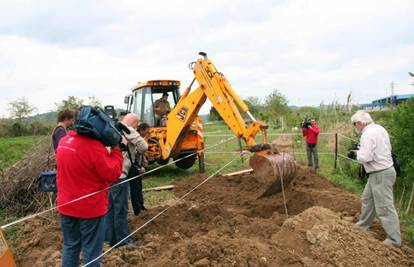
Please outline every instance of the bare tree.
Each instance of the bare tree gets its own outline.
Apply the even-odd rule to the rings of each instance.
[[[16,119],[21,123],[23,119],[27,117],[36,110],[36,107],[30,105],[28,101],[25,97],[24,97],[16,99],[8,104],[9,106],[10,118],[15,119]]]
[[[57,110],[68,109],[76,110],[80,108],[83,104],[83,100],[74,96],[69,96],[68,98],[63,100],[59,103],[55,103],[56,107],[57,105]]]

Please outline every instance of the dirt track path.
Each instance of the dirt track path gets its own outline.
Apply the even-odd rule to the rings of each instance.
[[[105,257],[103,266],[291,266],[414,266],[414,254],[412,249],[406,246],[401,249],[389,248],[381,243],[384,235],[377,221],[371,232],[363,233],[353,225],[360,208],[359,198],[335,186],[324,178],[301,169],[294,181],[286,190],[286,198],[289,220],[286,216],[282,194],[256,200],[255,196],[258,185],[254,177],[247,175],[228,177],[215,177],[188,196],[184,202],[170,201],[164,205],[175,204],[167,212],[151,223],[135,236],[138,245],[113,251]],[[19,266],[59,266],[62,239],[57,219],[37,219],[25,225],[25,230],[18,243],[17,254]],[[196,176],[190,179],[177,182],[175,194],[179,197],[203,180],[202,176]],[[137,228],[165,207],[154,207],[138,217],[129,217],[132,230]]]

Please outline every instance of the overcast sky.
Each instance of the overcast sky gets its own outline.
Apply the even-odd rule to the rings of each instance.
[[[414,87],[407,86],[412,81],[406,72],[414,70],[414,5],[412,0],[402,1],[367,1],[306,1],[302,0],[276,1],[229,1],[225,0],[193,1],[98,1],[76,0],[66,1],[46,0],[38,1],[0,0],[0,116],[8,116],[7,103],[24,95],[41,113],[54,109],[56,103],[70,95],[85,98],[95,96],[105,103],[123,107],[123,98],[138,81],[163,78],[181,80],[184,89],[192,80],[192,73],[188,68],[188,63],[197,59],[199,51],[206,51],[219,70],[224,73],[234,88],[242,97],[255,96],[263,98],[276,88],[286,96],[290,105],[317,105],[335,100],[345,102],[347,94],[352,91],[353,99],[360,104],[390,94],[390,82],[396,82],[395,93],[414,93]],[[209,109],[205,106],[203,114]]]

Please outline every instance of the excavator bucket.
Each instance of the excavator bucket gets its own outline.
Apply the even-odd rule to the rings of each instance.
[[[297,169],[296,163],[291,155],[287,153],[283,153],[271,154],[256,154],[250,158],[249,164],[254,171],[254,173],[261,186],[258,193],[258,198],[265,196],[267,196],[281,192],[283,188],[286,188],[296,175]]]

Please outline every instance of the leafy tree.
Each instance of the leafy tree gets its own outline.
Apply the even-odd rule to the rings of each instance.
[[[251,96],[244,99],[244,101],[248,107],[250,112],[254,117],[258,118],[263,119],[263,113],[264,107],[262,101],[257,97],[251,97]]]
[[[291,114],[291,110],[288,106],[288,102],[285,96],[276,90],[274,90],[270,95],[266,97],[264,105],[263,118],[266,122],[267,121],[272,124],[276,127],[281,127],[283,128],[286,122],[290,121]]]
[[[406,102],[400,105],[392,112],[392,116],[390,124],[393,147],[393,151],[398,157],[401,163],[403,170],[406,175],[408,180],[412,183],[414,179],[414,157],[413,159],[414,151],[414,145],[413,141],[414,131],[414,99],[411,99]]]
[[[291,113],[291,111],[288,106],[288,102],[285,96],[284,96],[279,92],[275,89],[266,99],[264,105],[267,114],[271,117],[277,117],[282,115],[286,115]]]
[[[315,107],[307,106],[303,106],[305,107],[301,107],[297,110],[297,114],[302,120],[306,118],[319,118],[320,110],[319,108]]]
[[[67,109],[77,110],[78,109],[83,105],[83,100],[74,96],[69,96],[68,98],[63,100],[59,103],[55,103],[55,106],[56,104],[58,110]]]
[[[32,113],[36,110],[36,107],[30,105],[28,101],[25,97],[24,97],[16,99],[8,104],[9,106],[10,117],[14,119],[17,119],[20,124],[21,124],[23,119],[26,118]]]
[[[88,96],[89,101],[89,105],[94,107],[98,107],[103,108],[103,106],[102,101],[98,99],[98,98],[94,96],[90,96],[89,98]]]
[[[208,118],[209,121],[215,121],[222,120],[221,116],[219,114],[216,109],[212,106],[209,113]]]

